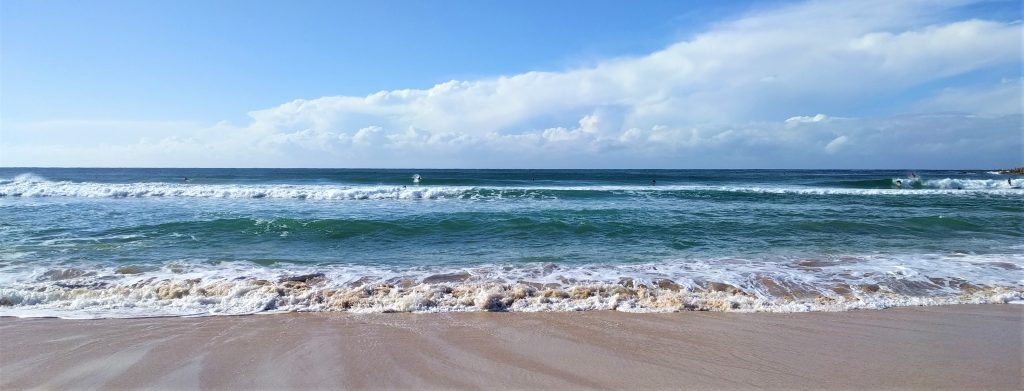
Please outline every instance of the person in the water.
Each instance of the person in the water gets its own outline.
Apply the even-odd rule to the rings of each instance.
[[[652,179],[651,183],[653,187],[655,184],[656,186],[656,180]]]

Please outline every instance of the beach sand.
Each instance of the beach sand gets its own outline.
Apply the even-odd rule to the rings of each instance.
[[[959,305],[832,313],[755,314],[690,312],[666,314],[637,314],[603,311],[564,313],[323,314],[305,313],[218,317],[84,320],[0,318],[0,389],[40,387],[58,389],[100,388],[225,389],[347,388],[354,389],[640,389],[747,389],[752,388],[815,389],[913,388],[920,389],[1022,389],[1022,320],[1024,305]]]

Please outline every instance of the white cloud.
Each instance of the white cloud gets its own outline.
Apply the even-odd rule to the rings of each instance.
[[[837,152],[841,148],[850,140],[846,135],[842,135],[837,137],[828,143],[824,148],[827,153],[833,154]]]
[[[582,115],[602,107],[623,112],[621,128],[700,122],[727,122],[778,118],[779,113],[808,110],[806,106],[838,99],[840,107],[883,91],[892,91],[993,65],[1020,60],[1020,27],[994,22],[973,20],[930,26],[896,33],[872,31],[889,23],[871,23],[883,15],[860,15],[859,24],[815,2],[801,7],[819,8],[818,21],[789,25],[784,22],[789,14],[803,9],[795,6],[769,15],[758,16],[756,24],[741,20],[643,57],[606,61],[593,67],[562,72],[532,72],[494,79],[446,82],[425,90],[384,91],[364,97],[326,97],[292,102],[270,109],[253,112],[254,125],[289,130],[300,128],[349,129],[376,126],[392,129],[414,126],[433,132],[455,131],[472,133],[533,131],[566,125],[575,119],[564,117],[570,114]],[[774,75],[771,83],[762,82],[765,74]]]
[[[807,123],[827,121],[829,117],[823,114],[817,114],[813,116],[794,116],[787,119],[784,121],[789,125],[797,125],[801,123]]]
[[[54,141],[22,142],[33,125],[5,125],[0,164],[43,164],[53,160],[33,158],[31,151],[56,151],[84,162],[107,162],[112,155],[143,165],[339,166],[462,166],[467,167],[608,166],[835,166],[839,157],[850,156],[850,164],[865,164],[863,157],[890,150],[889,143],[905,143],[909,160],[888,158],[872,163],[949,164],[950,148],[991,149],[999,160],[1019,159],[1019,155],[962,132],[980,133],[966,126],[989,124],[988,134],[1004,145],[1020,145],[1019,131],[1014,137],[1013,120],[1019,125],[1019,79],[993,90],[951,86],[916,101],[892,99],[879,118],[851,118],[850,108],[944,81],[948,77],[1021,63],[1021,25],[973,19],[944,21],[937,16],[958,2],[812,1],[754,14],[716,25],[708,31],[645,56],[607,60],[588,67],[557,72],[532,72],[486,79],[444,82],[430,88],[383,91],[366,96],[335,96],[289,102],[249,113],[252,122],[244,126],[220,125],[138,142],[106,143],[102,145],[49,145]],[[936,111],[958,111],[986,115],[986,119],[960,115],[936,122],[926,115],[900,117],[896,114],[915,111],[924,114]],[[928,132],[917,132],[922,123],[934,127]],[[842,116],[802,115],[823,112]],[[966,99],[963,91],[975,91]]]
[[[930,26],[920,30],[907,31],[896,34],[885,32],[868,33],[851,43],[853,49],[875,59],[874,63],[890,77],[911,76],[922,74],[932,77],[950,76],[972,70],[987,65],[1004,61],[1007,54],[1012,54],[1011,45],[1020,43],[1020,29],[1007,24],[980,20],[967,20],[944,25]]]
[[[877,118],[848,118],[806,123],[794,127],[784,121],[755,122],[723,126],[631,128],[612,138],[585,131],[580,127],[547,129],[541,132],[502,135],[495,133],[483,135],[453,134],[442,137],[414,129],[390,134],[376,127],[358,131],[372,136],[373,143],[358,144],[350,134],[307,130],[284,134],[256,143],[237,136],[248,130],[236,129],[222,134],[188,138],[173,137],[130,144],[4,146],[0,158],[30,166],[39,165],[134,166],[138,165],[183,166],[182,161],[197,161],[206,166],[407,167],[506,167],[529,168],[560,167],[694,167],[698,168],[731,167],[765,168],[822,167],[857,168],[910,167],[988,168],[1015,165],[1022,149],[1020,115],[990,117],[967,114],[926,115]]]
[[[1024,85],[1021,78],[1015,79],[1004,79],[996,83],[978,86],[943,88],[933,96],[915,105],[918,112],[959,112],[993,116],[1019,114],[1024,110]]]
[[[353,142],[363,145],[373,145],[382,143],[385,138],[385,132],[380,126],[369,126],[358,130],[352,138]]]

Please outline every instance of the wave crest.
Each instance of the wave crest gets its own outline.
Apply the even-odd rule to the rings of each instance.
[[[906,186],[898,186],[895,179],[870,180],[821,186],[798,186],[677,185],[655,186],[586,186],[512,187],[438,186],[396,186],[384,185],[368,186],[269,184],[265,185],[231,184],[199,184],[158,182],[114,183],[50,181],[32,174],[22,174],[10,180],[0,180],[0,197],[63,197],[118,198],[174,197],[213,198],[327,200],[454,199],[549,198],[589,197],[598,194],[660,194],[714,192],[764,194],[851,195],[908,195],[969,194],[1022,195],[1024,190],[1000,180],[963,179],[944,178],[906,182]]]
[[[943,295],[910,295],[894,290],[892,286],[839,284],[828,290],[791,289],[775,281],[761,286],[779,296],[766,295],[756,290],[748,291],[727,283],[707,282],[693,286],[684,286],[667,279],[648,285],[627,280],[617,284],[578,284],[563,286],[525,282],[508,284],[496,283],[416,283],[410,280],[365,284],[353,287],[331,287],[321,281],[291,281],[275,282],[259,279],[236,281],[187,280],[162,280],[128,286],[78,285],[65,283],[41,289],[0,289],[0,315],[32,316],[41,314],[74,317],[246,314],[283,311],[346,312],[366,313],[383,312],[520,311],[526,312],[551,311],[612,310],[635,312],[714,311],[745,312],[791,312],[886,308],[895,306],[967,303],[1003,303],[1024,300],[1024,289],[998,286],[977,286],[965,282],[945,281],[933,283],[933,288],[948,290]]]
[[[168,264],[160,267],[115,265],[90,270],[70,269],[56,265],[27,273],[0,270],[0,315],[23,316],[98,317],[218,314],[244,314],[284,311],[401,312],[614,310],[640,312],[664,312],[694,310],[745,312],[763,311],[774,312],[832,311],[899,306],[962,303],[1002,303],[1024,300],[1024,259],[1014,255],[967,256],[925,256],[915,259],[848,257],[829,259],[793,259],[786,262],[731,259],[684,260],[645,264],[603,264],[581,265],[542,263],[482,266],[469,268],[439,267],[387,268],[361,265],[285,266],[261,266],[244,262],[224,263],[216,265]]]

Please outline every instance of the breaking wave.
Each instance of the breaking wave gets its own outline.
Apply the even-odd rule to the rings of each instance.
[[[657,263],[570,265],[542,263],[464,267],[430,267],[394,268],[361,265],[263,266],[245,262],[210,264],[174,262],[158,266],[110,265],[88,269],[57,266],[10,268],[0,271],[0,316],[55,316],[73,318],[245,314],[296,311],[395,312],[615,310],[637,312],[665,312],[695,310],[744,312],[838,311],[899,306],[968,303],[1007,303],[1024,301],[1024,255],[955,255],[900,256],[852,256],[821,259],[801,258],[764,260],[720,258],[703,260],[680,260]]]
[[[116,183],[49,181],[31,174],[23,174],[11,179],[0,180],[0,197],[68,197],[115,198],[178,197],[209,198],[328,200],[425,199],[572,198],[606,194],[625,194],[722,193],[837,195],[887,195],[988,194],[1001,195],[1024,194],[1019,182],[1011,184],[1004,180],[958,179],[934,179],[899,182],[895,179],[889,179],[828,183],[818,186],[791,185],[763,186],[715,185],[622,186],[479,187],[475,186],[396,186],[390,185],[354,186],[319,184],[313,185],[279,184],[250,185],[242,184],[199,184],[156,182]]]

